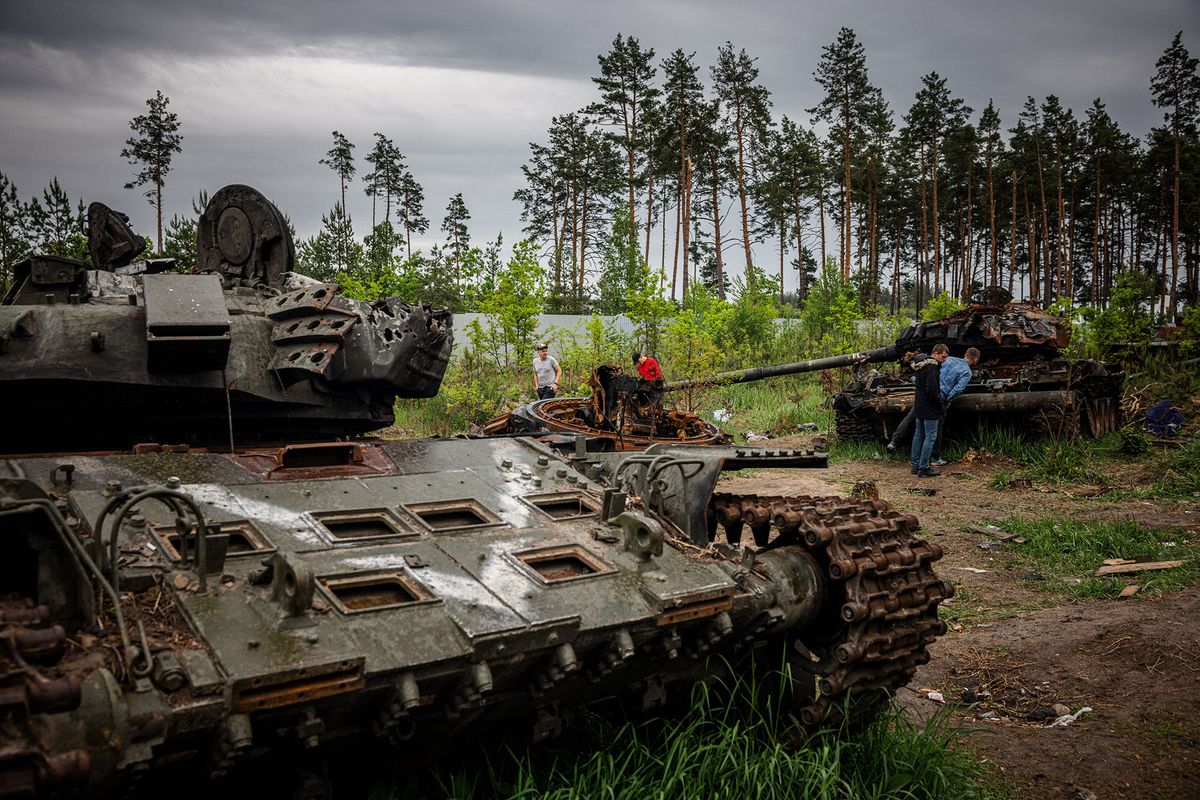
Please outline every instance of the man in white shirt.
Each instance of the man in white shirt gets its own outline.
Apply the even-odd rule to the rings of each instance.
[[[546,399],[556,397],[558,385],[562,375],[562,370],[557,360],[548,354],[548,346],[545,342],[537,346],[537,354],[533,360],[533,370],[535,377],[535,389],[538,399]]]

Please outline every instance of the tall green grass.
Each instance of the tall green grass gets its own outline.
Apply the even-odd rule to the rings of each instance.
[[[1200,543],[1189,541],[1182,532],[1144,526],[1132,521],[1106,521],[1083,519],[1047,518],[1029,521],[1013,517],[995,523],[1002,529],[1026,537],[1026,544],[1011,546],[1015,566],[1029,569],[1030,579],[1050,591],[1067,593],[1080,597],[1113,597],[1130,581],[1139,584],[1141,595],[1152,595],[1175,590],[1200,582]],[[1092,573],[1104,560],[1112,558],[1166,560],[1184,560],[1184,565],[1172,569],[1142,573],[1135,576],[1096,577]]]
[[[564,746],[525,753],[509,749],[480,753],[471,768],[441,769],[429,775],[377,787],[375,797],[502,797],[543,800],[677,798],[841,798],[863,800],[882,798],[981,798],[989,794],[982,788],[983,768],[959,742],[961,731],[943,714],[921,726],[909,721],[895,706],[888,706],[874,722],[856,734],[835,730],[816,732],[800,743],[784,706],[752,683],[740,685],[736,696],[698,686],[691,709],[681,718],[614,724],[593,714],[578,714]]]

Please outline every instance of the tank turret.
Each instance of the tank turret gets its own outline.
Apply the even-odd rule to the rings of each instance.
[[[167,258],[131,264],[146,242],[131,232],[123,216],[97,202],[88,207],[90,263],[49,256],[33,256],[15,265],[13,284],[0,305],[0,387],[10,414],[18,414],[22,424],[9,427],[0,446],[6,452],[97,449],[143,442],[233,448],[239,443],[312,440],[358,434],[392,424],[394,399],[436,395],[452,344],[449,313],[390,299],[370,303],[345,297],[336,284],[319,282],[293,272],[294,248],[286,220],[270,201],[249,186],[233,185],[213,194],[198,224],[198,263],[188,272]]]

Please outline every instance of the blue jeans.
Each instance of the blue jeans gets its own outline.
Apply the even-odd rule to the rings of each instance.
[[[919,470],[929,469],[931,454],[935,443],[938,437],[938,433],[941,420],[937,419],[926,419],[916,418],[915,422],[911,453],[912,467]]]
[[[892,445],[897,445],[910,434],[917,420],[914,407],[910,410],[893,431],[889,441]],[[944,416],[939,422],[938,431],[931,456],[932,460],[940,460],[942,453],[942,443],[945,426]]]

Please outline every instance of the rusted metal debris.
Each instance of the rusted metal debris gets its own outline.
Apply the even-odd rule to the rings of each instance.
[[[509,413],[489,420],[483,427],[484,435],[525,434],[579,434],[587,437],[589,449],[615,451],[643,449],[656,443],[699,444],[720,444],[730,441],[717,427],[695,414],[664,406],[661,381],[651,383],[623,373],[619,366],[603,365],[594,369],[589,380],[590,397],[554,398],[527,403]]]

